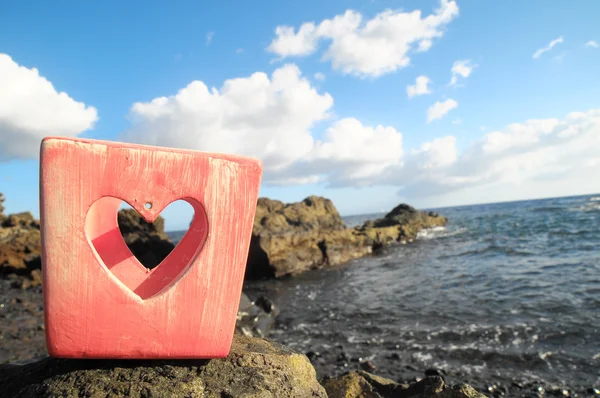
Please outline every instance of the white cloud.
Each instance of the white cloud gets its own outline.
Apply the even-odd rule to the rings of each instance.
[[[303,23],[297,31],[291,26],[278,26],[275,30],[276,36],[267,48],[268,51],[278,55],[282,59],[292,56],[307,56],[316,52],[321,41],[326,40],[330,41],[322,59],[331,61],[333,69],[338,70],[350,75],[377,77],[407,66],[410,61],[409,52],[414,51],[419,52],[428,51],[431,47],[434,39],[442,37],[444,33],[443,28],[457,16],[459,10],[455,0],[440,0],[440,6],[434,13],[423,17],[420,9],[410,12],[387,10],[364,22],[363,17],[358,11],[350,10],[331,19],[325,19],[317,25],[313,22]]]
[[[600,44],[596,41],[595,40],[591,40],[587,42],[586,42],[585,46],[587,47],[596,48],[600,48]]]
[[[409,98],[420,95],[430,94],[432,91],[428,86],[432,81],[426,76],[422,75],[417,77],[414,85],[407,85],[407,94]]]
[[[310,156],[295,165],[296,177],[320,175],[333,187],[377,185],[398,186],[404,198],[428,206],[521,199],[534,196],[559,196],[572,193],[600,192],[600,179],[589,178],[596,175],[600,162],[600,108],[584,112],[574,112],[561,119],[530,120],[509,125],[498,131],[493,131],[470,143],[462,153],[458,150],[457,139],[453,136],[439,137],[411,150],[402,149],[402,135],[392,128],[364,126],[354,119],[346,119],[338,126],[334,125],[331,130],[338,133],[326,134],[327,145],[316,145]],[[366,148],[365,154],[355,159],[358,148]],[[381,164],[368,164],[367,159],[381,159]],[[356,168],[349,168],[350,162],[354,159]]]
[[[275,30],[275,34],[277,38],[273,40],[267,48],[267,51],[277,54],[283,59],[290,56],[304,56],[312,54],[316,51],[319,38],[319,34],[317,32],[317,28],[313,22],[303,23],[296,34],[294,27],[288,26],[277,26]]]
[[[462,124],[462,119],[458,118],[454,119],[451,123],[454,125],[458,125]]]
[[[537,59],[544,53],[551,50],[554,47],[558,44],[564,42],[564,38],[561,36],[553,40],[545,47],[538,49],[532,56],[533,59]]]
[[[459,203],[508,200],[526,197],[530,195],[544,195],[557,196],[581,191],[582,178],[587,176],[588,183],[585,188],[591,191],[600,190],[600,180],[588,177],[597,174],[597,168],[600,163],[600,108],[584,112],[571,113],[561,120],[557,119],[532,120],[509,125],[501,131],[490,132],[470,145],[465,152],[458,156],[454,137],[447,137],[425,144],[418,150],[414,151],[405,159],[404,167],[391,173],[386,183],[405,186],[404,194],[414,198],[441,195],[448,201]],[[537,194],[529,187],[535,187],[541,189]]]
[[[93,127],[98,118],[96,109],[74,100],[66,92],[57,92],[52,83],[40,75],[36,68],[28,68],[17,64],[10,56],[0,53],[0,161],[7,161],[18,159],[37,158],[41,139],[46,136],[54,135],[69,136],[73,137]]]
[[[442,102],[439,101],[427,109],[427,122],[429,123],[434,120],[442,118],[445,115],[451,110],[457,107],[458,103],[453,99],[448,99]]]
[[[245,50],[242,48],[237,48],[235,52],[236,54],[240,54],[244,52]]]
[[[323,141],[317,141],[311,153],[306,160],[311,165],[314,173],[327,174],[327,179],[330,185],[371,185],[373,178],[378,177],[390,167],[401,164],[403,152],[403,138],[401,133],[392,127],[379,125],[375,127],[365,126],[358,120],[354,118],[346,118],[336,122],[326,130]]]
[[[473,70],[478,65],[474,65],[470,60],[459,60],[455,61],[451,69],[452,76],[449,85],[456,85],[459,77],[465,78],[469,77]]]
[[[325,75],[323,73],[319,72],[315,73],[314,76],[315,80],[322,81],[326,80],[325,79]]]
[[[445,204],[517,199],[529,195],[558,195],[574,192],[582,188],[600,191],[600,180],[588,177],[596,174],[600,161],[600,109],[572,113],[561,119],[532,120],[511,124],[500,130],[484,133],[475,141],[459,146],[455,136],[444,136],[431,140],[415,148],[404,148],[403,134],[392,126],[370,126],[353,117],[346,117],[330,122],[333,109],[333,97],[315,89],[294,64],[277,68],[270,77],[262,72],[225,81],[221,88],[209,88],[200,81],[192,82],[172,96],[156,98],[150,102],[133,104],[131,111],[133,127],[122,136],[128,140],[147,144],[240,154],[262,158],[265,168],[263,180],[266,184],[288,185],[322,183],[332,187],[387,185],[401,188],[403,196],[416,203],[434,205],[443,198]],[[442,113],[455,106],[440,106]],[[437,104],[452,104],[456,102],[451,99]]]
[[[409,160],[413,165],[417,165],[418,168],[426,170],[439,168],[448,166],[454,163],[457,159],[456,138],[452,136],[445,136],[447,137],[437,138],[430,142],[425,143],[418,148],[411,151],[411,156]]]
[[[230,153],[260,157],[264,163],[266,172],[271,172],[289,165],[311,152],[314,143],[309,129],[317,122],[328,118],[334,99],[328,94],[319,94],[295,65],[286,65],[273,72],[271,78],[265,73],[257,72],[248,77],[227,80],[220,89],[209,89],[202,81],[193,81],[173,96],[156,98],[150,102],[133,104],[131,111],[133,128],[125,134],[128,140],[149,144]]]
[[[209,46],[211,44],[215,34],[215,32],[213,31],[206,33],[206,37],[205,42],[206,46]]]
[[[270,79],[265,73],[255,73],[248,77],[227,80],[220,89],[210,89],[201,81],[193,81],[173,96],[156,98],[150,102],[133,104],[131,111],[132,127],[122,135],[124,140],[147,144],[253,156],[262,159],[264,166],[264,182],[268,184],[293,184],[326,181],[333,185],[352,180],[356,183],[368,182],[372,176],[380,175],[386,168],[400,163],[402,155],[402,134],[393,128],[381,126],[370,127],[353,118],[344,118],[333,123],[325,131],[321,140],[314,140],[311,129],[317,122],[329,119],[334,100],[328,93],[320,94],[292,63],[274,71]]]

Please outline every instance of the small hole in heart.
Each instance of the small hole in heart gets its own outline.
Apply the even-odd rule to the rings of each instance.
[[[125,242],[132,253],[145,268],[152,269],[159,265],[171,252],[188,230],[180,230],[189,227],[194,215],[193,207],[186,201],[178,200],[166,207],[161,214],[153,223],[148,223],[138,212],[125,202],[122,203],[118,216],[118,225]],[[152,208],[152,202],[147,202],[144,207],[148,209]],[[169,232],[174,230],[175,233]]]

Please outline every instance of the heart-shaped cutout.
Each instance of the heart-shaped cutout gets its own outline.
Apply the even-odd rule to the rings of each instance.
[[[146,222],[151,223],[160,215],[164,208],[158,208],[149,201],[139,208],[124,199],[113,197],[102,197],[92,204],[86,216],[85,229],[86,236],[92,250],[96,253],[98,261],[106,270],[116,278],[116,282],[130,290],[145,301],[161,292],[165,291],[179,280],[189,268],[193,260],[201,250],[207,238],[208,232],[208,222],[206,213],[203,206],[193,198],[181,198],[191,205],[194,211],[194,216],[187,232],[176,246],[159,265],[151,270],[143,266],[129,248],[123,238],[118,223],[117,214],[122,202],[128,203]]]
[[[166,258],[189,229],[194,215],[193,208],[187,201],[177,200],[168,205],[153,223],[149,223],[133,208],[123,201],[118,212],[118,225],[125,242],[132,253],[144,267],[151,270],[157,266]]]

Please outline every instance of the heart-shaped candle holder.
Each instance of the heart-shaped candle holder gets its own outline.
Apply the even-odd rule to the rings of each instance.
[[[261,161],[243,157],[95,140],[49,137],[41,142],[40,181],[43,284],[47,348],[51,356],[67,358],[212,358],[226,356],[230,350],[248,253],[262,170]],[[177,200],[185,200],[193,206],[194,217],[188,231],[177,246],[158,267],[148,271],[133,255],[123,240],[117,222],[117,213],[122,202],[128,202],[147,222],[153,222],[165,207]]]

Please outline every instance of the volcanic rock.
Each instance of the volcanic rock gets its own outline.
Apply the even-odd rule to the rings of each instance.
[[[160,216],[152,223],[148,223],[135,209],[123,209],[118,212],[118,224],[124,240],[132,252],[145,267],[151,269],[159,265],[164,258],[173,250],[175,246],[169,239],[164,229],[164,218]]]
[[[204,397],[208,398],[239,397],[254,398],[265,397],[328,397],[324,390],[317,380],[315,370],[306,357],[284,346],[262,339],[235,334],[231,350],[227,358],[207,360],[83,360],[46,358],[26,365],[0,365],[0,389],[6,396],[33,397],[107,397]]]
[[[32,270],[39,270],[41,267],[40,254],[41,256],[41,246],[40,225],[39,221],[34,219],[33,215],[28,212],[1,217],[4,219],[0,225],[0,274],[5,275],[13,273],[19,275],[29,275]]]
[[[246,273],[247,279],[274,278],[297,274],[312,269],[342,264],[352,259],[361,257],[395,242],[414,241],[418,232],[426,228],[446,225],[447,219],[436,214],[432,215],[417,210],[404,204],[398,206],[382,219],[368,222],[359,227],[351,228],[346,227],[338,211],[330,200],[322,197],[311,196],[300,202],[289,204],[265,198],[259,198],[256,212]]]

